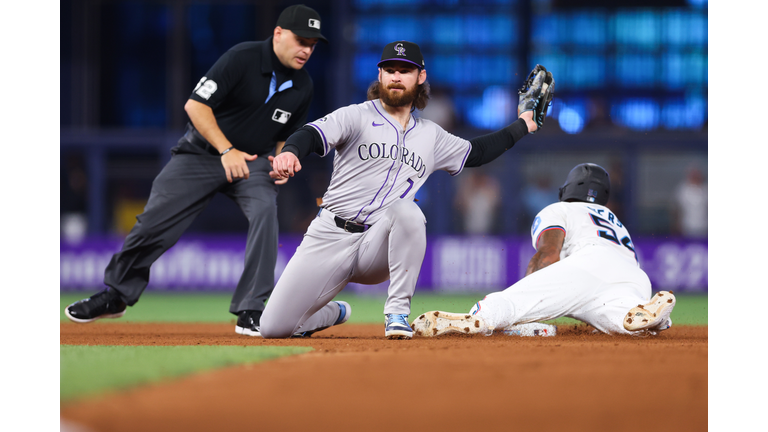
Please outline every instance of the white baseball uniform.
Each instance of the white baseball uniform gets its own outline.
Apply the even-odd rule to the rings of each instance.
[[[559,261],[527,276],[503,291],[490,294],[474,306],[469,313],[475,313],[489,325],[499,329],[512,325],[568,317],[588,323],[602,332],[628,334],[623,325],[623,318],[632,307],[647,303],[651,296],[651,284],[645,272],[639,268],[634,246],[626,228],[607,207],[592,203],[580,202],[558,202],[545,207],[534,220],[531,231],[534,249],[543,232],[554,229],[565,231],[565,237]]]
[[[414,200],[415,194],[433,171],[444,170],[455,176],[461,172],[472,147],[469,141],[450,134],[433,122],[411,116],[405,128],[384,110],[379,99],[341,108],[327,116],[307,124],[319,132],[323,143],[323,157],[335,150],[332,176],[317,218],[311,223],[301,244],[287,265],[271,296],[261,319],[261,334],[265,337],[287,337],[299,331],[307,331],[332,325],[339,313],[338,305],[331,301],[349,282],[376,284],[391,279],[384,314],[410,314],[410,304],[426,250],[426,219]],[[369,226],[364,232],[353,233],[337,226],[335,217]]]

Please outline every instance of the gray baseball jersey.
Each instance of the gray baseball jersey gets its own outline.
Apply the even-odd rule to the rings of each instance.
[[[322,118],[307,124],[317,130],[322,136],[325,156],[335,148],[333,172],[329,187],[323,198],[323,207],[342,218],[360,223],[373,224],[380,218],[383,211],[397,199],[411,200],[430,174],[438,170],[444,170],[455,176],[460,173],[472,147],[469,141],[450,134],[436,124],[428,120],[411,117],[404,131],[401,124],[387,113],[378,99],[341,108]]]
[[[387,300],[384,306],[384,314],[409,314],[411,301],[426,250],[426,232],[424,215],[412,199],[432,172],[443,169],[453,175],[460,174],[471,149],[470,141],[449,134],[432,121],[411,117],[405,128],[384,110],[379,99],[341,108],[309,125],[318,131],[323,141],[323,157],[335,149],[333,172],[329,187],[323,198],[323,208],[311,224],[300,245],[286,267],[270,298],[260,322],[262,337],[287,337],[297,332],[304,332],[333,325],[339,314],[339,305],[331,301],[349,282],[375,284],[390,280]],[[347,232],[335,223],[335,216],[371,226],[363,232]]]

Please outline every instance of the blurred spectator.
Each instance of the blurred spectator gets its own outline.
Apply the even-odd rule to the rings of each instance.
[[[531,184],[530,182],[522,189],[522,196],[525,214],[522,223],[526,228],[529,227],[536,215],[545,207],[553,203],[558,202],[558,188],[551,186],[551,176],[547,173],[539,173]]]
[[[74,155],[68,155],[65,159],[65,165],[61,171],[60,186],[60,221],[61,237],[68,242],[77,242],[83,239],[87,232],[87,178],[81,157]]]
[[[674,232],[687,237],[706,237],[708,233],[708,188],[701,170],[696,166],[691,166],[688,170],[685,180],[678,186],[674,196],[673,218],[674,224]]]
[[[452,133],[456,126],[456,110],[452,100],[446,91],[442,87],[436,86],[432,86],[430,90],[430,97],[428,106],[420,113],[420,117],[433,121],[447,131]]]
[[[496,179],[479,170],[468,170],[457,179],[460,180],[455,201],[455,205],[462,217],[463,231],[468,234],[488,234],[493,231],[500,205],[500,185]]]

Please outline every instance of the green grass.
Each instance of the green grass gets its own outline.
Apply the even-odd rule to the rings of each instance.
[[[228,312],[231,295],[227,293],[220,294],[198,293],[158,293],[146,292],[135,306],[129,308],[125,316],[116,320],[103,320],[99,322],[214,322],[223,323],[234,322],[235,316]],[[441,310],[455,312],[466,312],[484,295],[480,294],[459,295],[447,294],[417,293],[412,300],[412,310],[411,317],[430,310]],[[678,300],[671,317],[675,325],[708,325],[708,295],[677,294]],[[358,295],[342,293],[335,299],[349,302],[354,310],[349,323],[383,323],[383,307],[385,300],[384,295],[376,296]],[[69,304],[93,294],[93,291],[73,294],[60,294],[60,321],[68,321],[62,311]],[[554,321],[565,324],[577,322],[566,318]]]
[[[60,385],[60,399],[64,401],[109,390],[120,390],[143,384],[237,364],[258,362],[286,355],[300,354],[312,350],[305,347],[225,346],[82,346],[60,345],[61,380]],[[149,293],[142,296],[141,301],[129,309],[125,316],[116,320],[103,320],[99,322],[193,322],[234,323],[235,316],[228,313],[230,294],[190,293]],[[456,312],[467,312],[483,295],[457,295],[417,293],[412,300],[412,317],[430,310],[442,310]],[[675,325],[708,325],[708,295],[690,295],[680,294],[672,316]],[[383,308],[385,296],[354,295],[343,293],[336,298],[349,302],[354,310],[349,323],[372,323],[383,324]],[[68,321],[62,311],[69,304],[90,295],[94,292],[60,294],[60,321]],[[578,322],[566,317],[551,322],[566,325]]]
[[[253,363],[288,355],[300,354],[313,350],[308,347],[213,346],[84,346],[60,345],[60,401],[69,400],[109,390],[123,390],[137,385],[155,382],[207,370],[246,363]]]

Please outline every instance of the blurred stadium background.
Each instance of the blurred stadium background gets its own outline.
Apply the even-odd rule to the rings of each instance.
[[[520,278],[533,251],[528,232],[534,213],[557,199],[557,189],[573,164],[595,161],[610,171],[614,188],[609,206],[632,233],[642,265],[657,289],[707,293],[708,287],[707,195],[708,159],[708,0],[386,0],[302,1],[320,12],[330,45],[319,45],[307,66],[316,86],[309,119],[317,119],[339,107],[363,101],[368,84],[376,78],[376,63],[384,44],[400,38],[420,43],[434,97],[422,115],[467,139],[503,127],[515,117],[517,88],[535,64],[543,64],[556,75],[557,95],[545,128],[484,168],[466,170],[456,178],[436,172],[417,197],[428,219],[428,249],[418,289],[439,292],[486,292],[506,287]],[[293,1],[105,0],[61,0],[61,149],[61,291],[93,290],[102,286],[103,270],[146,203],[152,181],[167,160],[188,119],[182,107],[197,82],[220,55],[237,42],[269,38],[280,11]],[[247,222],[237,207],[224,196],[218,196],[179,242],[153,268],[149,291],[232,291],[241,272]],[[304,162],[304,170],[281,188],[278,203],[281,235],[277,277],[300,240],[330,179],[332,158],[309,157]],[[352,285],[347,290],[358,293],[382,293],[385,285],[372,287]]]

